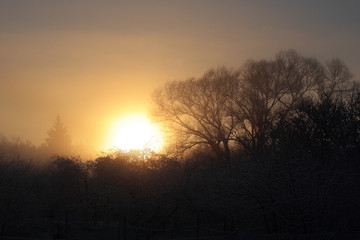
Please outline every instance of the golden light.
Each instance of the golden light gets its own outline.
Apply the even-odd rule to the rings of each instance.
[[[136,150],[149,149],[156,152],[161,150],[163,142],[163,135],[158,127],[147,118],[146,115],[140,114],[135,114],[131,115],[125,116],[115,120],[111,128],[108,140],[107,147],[119,149],[125,151]]]

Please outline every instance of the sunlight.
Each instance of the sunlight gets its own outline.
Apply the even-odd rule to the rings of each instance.
[[[125,116],[115,120],[111,128],[110,132],[107,146],[111,148],[115,148],[126,151],[135,150],[149,149],[153,151],[160,151],[162,147],[163,140],[163,136],[161,132],[158,127],[149,120],[146,115],[140,114],[135,114],[131,115]]]

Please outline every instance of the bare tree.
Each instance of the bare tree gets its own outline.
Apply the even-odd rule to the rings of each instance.
[[[175,81],[167,84],[164,88],[156,90],[153,95],[153,100],[156,107],[153,112],[153,116],[158,120],[167,122],[172,131],[183,136],[186,140],[183,146],[184,150],[200,145],[205,145],[210,147],[218,156],[228,158],[230,154],[229,141],[231,140],[232,134],[236,126],[235,116],[228,114],[228,110],[233,101],[229,94],[239,76],[239,72],[230,70],[225,68],[219,68],[215,70],[213,69],[206,72],[200,79],[190,79],[186,81]]]
[[[324,75],[325,73],[324,79],[319,86],[318,90],[318,94],[322,97],[332,98],[337,97],[341,97],[347,92],[351,91],[352,87],[349,83],[353,76],[348,68],[342,60],[336,58],[327,62],[324,68]]]
[[[278,53],[275,60],[267,61],[263,60],[257,61],[249,61],[242,67],[240,77],[236,87],[237,93],[233,95],[234,109],[232,109],[232,115],[236,116],[238,121],[239,131],[236,133],[238,142],[244,147],[249,150],[254,150],[264,146],[269,127],[277,121],[287,116],[293,109],[298,102],[302,99],[313,95],[316,87],[324,81],[324,71],[322,65],[315,59],[303,57],[293,51],[287,51]]]
[[[263,149],[270,140],[268,134],[271,127],[279,121],[291,115],[297,104],[304,99],[312,98],[317,99],[324,95],[335,96],[337,92],[342,92],[351,78],[351,74],[345,64],[336,58],[324,65],[314,58],[304,57],[292,50],[281,52],[272,60],[249,61],[241,67],[239,71],[232,71],[223,67],[216,70],[210,70],[202,78],[168,83],[165,87],[154,91],[153,98],[156,107],[152,114],[159,120],[167,123],[171,130],[183,137],[183,149],[188,149],[200,145],[208,145],[219,157],[230,158],[231,145],[237,145],[251,152]]]

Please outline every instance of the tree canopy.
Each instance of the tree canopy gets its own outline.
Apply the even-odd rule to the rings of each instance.
[[[201,78],[193,78],[183,81],[175,81],[168,83],[163,87],[154,91],[153,96],[154,107],[153,116],[158,120],[163,122],[176,134],[182,138],[182,149],[186,150],[200,145],[210,147],[214,153],[223,158],[230,158],[231,150],[239,147],[250,152],[263,148],[267,144],[269,132],[273,125],[294,113],[294,108],[301,102],[306,99],[334,98],[342,95],[347,91],[352,76],[346,65],[340,59],[334,59],[324,64],[320,63],[317,59],[302,56],[293,50],[280,52],[271,60],[249,60],[236,71],[223,67],[209,70]]]

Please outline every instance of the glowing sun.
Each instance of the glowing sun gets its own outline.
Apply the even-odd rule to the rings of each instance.
[[[149,149],[153,151],[157,151],[161,150],[162,145],[163,141],[163,137],[161,132],[158,127],[154,124],[144,115],[139,114],[137,115],[131,115],[120,118],[114,122],[110,132],[110,137],[107,145],[113,148],[116,148],[125,151],[136,150]]]

